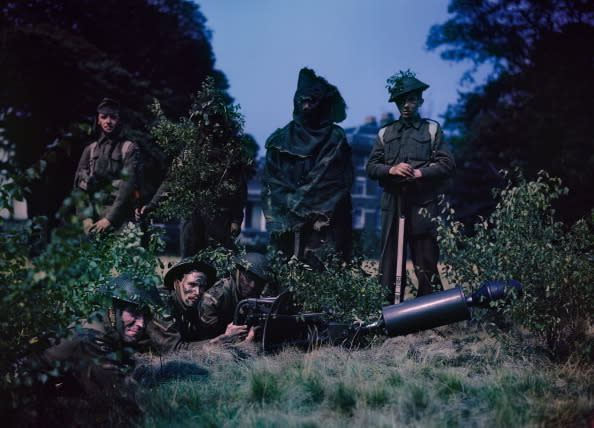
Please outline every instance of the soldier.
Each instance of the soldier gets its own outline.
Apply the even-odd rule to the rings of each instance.
[[[49,380],[44,386],[40,406],[55,411],[61,397],[75,397],[78,403],[87,403],[78,417],[90,417],[84,412],[91,411],[98,414],[107,423],[116,418],[138,415],[140,411],[135,395],[136,390],[134,382],[129,375],[134,365],[133,353],[146,348],[150,344],[144,331],[151,317],[150,308],[159,304],[159,297],[156,289],[144,283],[143,279],[127,274],[123,274],[112,279],[103,291],[112,298],[111,307],[92,315],[87,320],[72,328],[72,335],[61,340],[38,357],[32,357],[26,364],[27,368],[49,374]],[[46,425],[53,425],[48,419],[55,413],[48,414],[40,411]],[[62,420],[62,426],[69,425]],[[59,376],[54,375],[57,368]],[[69,407],[65,411],[74,409]]]
[[[120,104],[116,101],[105,97],[97,107],[97,114],[95,126],[99,136],[98,140],[87,146],[82,153],[74,179],[74,188],[83,190],[88,195],[90,207],[92,211],[90,218],[87,212],[82,215],[86,217],[83,223],[83,230],[87,233],[100,233],[107,230],[117,230],[128,221],[133,219],[134,210],[135,194],[139,189],[142,163],[141,156],[138,146],[124,137],[120,113]]]
[[[236,305],[242,300],[248,298],[259,297],[262,292],[271,279],[270,264],[267,258],[259,253],[251,252],[241,256],[236,256],[233,260],[235,267],[232,275],[219,281],[205,294],[201,304],[201,320],[208,330],[209,337],[214,337],[211,343],[234,341],[246,338],[248,334],[253,338],[253,331],[248,331],[248,327],[244,325],[232,325]]]
[[[203,295],[216,281],[216,269],[208,263],[190,258],[181,260],[168,271],[164,279],[164,286],[170,293],[168,306],[171,313],[168,317],[155,317],[147,327],[147,332],[152,342],[156,344],[160,351],[165,352],[180,349],[186,349],[189,342],[199,341],[208,338],[207,331],[200,318],[201,302]]]
[[[196,129],[196,138],[180,151],[170,166],[167,176],[149,202],[135,211],[135,217],[139,219],[154,212],[158,206],[169,199],[175,200],[179,194],[193,194],[193,206],[190,212],[184,213],[180,225],[180,256],[184,258],[194,256],[197,252],[210,246],[222,246],[229,249],[235,249],[235,239],[240,234],[247,197],[247,181],[248,165],[242,147],[244,143],[238,124],[229,113],[228,107],[221,96],[207,96],[196,100],[196,107],[200,113],[195,115]],[[195,163],[186,161],[188,153],[199,153],[204,157],[203,161],[208,165],[198,168]],[[216,192],[200,192],[205,187]]]
[[[396,273],[396,257],[398,233],[398,220],[402,214],[406,218],[404,234],[404,251],[408,242],[419,286],[417,296],[432,293],[435,287],[443,289],[437,266],[439,254],[435,227],[429,219],[418,212],[424,207],[432,218],[438,214],[437,195],[439,186],[455,172],[455,162],[447,147],[442,131],[438,123],[429,119],[420,118],[418,110],[423,103],[422,92],[430,86],[415,78],[414,72],[406,71],[395,75],[388,79],[390,96],[389,101],[395,102],[400,114],[400,118],[380,129],[366,166],[366,170],[370,178],[378,180],[384,191],[381,199],[382,219],[382,236],[380,266],[381,283],[386,289],[387,299],[390,303],[399,302],[403,299],[406,274],[403,274],[403,285],[399,296],[394,296],[394,285]],[[405,250],[402,259],[407,260]]]
[[[298,86],[294,98],[293,121],[273,133],[266,142],[267,153],[263,176],[262,200],[268,229],[271,233],[271,243],[278,249],[288,254],[293,254],[318,269],[322,266],[319,250],[326,243],[346,258],[350,259],[352,221],[350,192],[353,182],[353,171],[350,147],[342,128],[334,124],[346,119],[345,103],[338,90],[324,79],[315,75],[313,70],[304,68],[299,73]]]

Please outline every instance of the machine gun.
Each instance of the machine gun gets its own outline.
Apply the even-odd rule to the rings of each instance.
[[[466,297],[460,287],[420,297],[397,304],[386,306],[382,309],[382,315],[378,321],[367,325],[341,323],[326,320],[328,313],[300,313],[291,304],[291,292],[285,291],[276,297],[247,299],[240,301],[235,311],[234,324],[238,325],[257,326],[260,332],[256,339],[261,341],[261,349],[266,352],[271,352],[286,346],[295,346],[307,348],[315,344],[328,343],[334,345],[360,346],[370,334],[380,334],[391,337],[412,333],[470,319],[470,307],[489,307],[491,302],[506,299],[511,289],[520,294],[523,285],[513,280],[507,284],[501,281],[491,281],[484,284],[470,296]]]

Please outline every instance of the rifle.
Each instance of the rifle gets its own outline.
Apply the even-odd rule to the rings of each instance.
[[[239,302],[235,312],[234,324],[260,327],[261,334],[256,340],[261,340],[261,349],[265,352],[272,352],[287,346],[296,346],[307,349],[314,345],[324,343],[352,347],[358,347],[366,344],[369,335],[382,335],[392,337],[416,332],[470,319],[470,307],[489,307],[491,302],[507,299],[510,290],[521,294],[522,286],[519,282],[512,280],[507,284],[502,281],[488,281],[471,295],[466,298],[461,287],[457,287],[382,308],[382,316],[376,321],[366,325],[335,322],[326,320],[327,313],[300,313],[293,308],[291,302],[291,294],[288,290],[275,297],[245,299]]]

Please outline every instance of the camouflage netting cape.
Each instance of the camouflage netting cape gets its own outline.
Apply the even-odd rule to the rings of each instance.
[[[320,130],[315,141],[310,141],[311,132],[306,133],[301,125],[294,122],[275,132],[266,143],[267,150],[275,150],[280,155],[268,158],[266,176],[267,192],[264,196],[264,209],[269,232],[281,232],[295,230],[300,227],[307,221],[314,221],[321,217],[329,220],[334,217],[335,210],[339,203],[348,196],[350,189],[344,184],[352,175],[350,149],[342,130],[335,126]],[[304,158],[303,145],[295,144],[295,140],[308,140],[310,150],[317,153],[314,166],[302,175],[299,180],[294,179],[296,172],[280,159],[287,156]]]
[[[311,70],[305,68],[301,70],[295,98],[294,120],[271,135],[266,143],[267,157],[263,179],[264,187],[263,192],[264,212],[266,217],[268,230],[273,233],[279,233],[297,230],[306,223],[317,223],[329,226],[338,209],[350,209],[350,189],[353,178],[351,150],[343,130],[333,123],[343,120],[345,116],[345,104],[337,89]],[[299,97],[308,97],[319,102],[317,111],[307,117],[298,110]]]

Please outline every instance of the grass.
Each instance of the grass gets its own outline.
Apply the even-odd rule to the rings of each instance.
[[[291,348],[274,355],[261,355],[255,348],[223,347],[199,345],[191,351],[161,359],[147,357],[141,362],[153,368],[153,375],[139,379],[145,386],[142,398],[146,409],[145,427],[321,427],[555,427],[590,426],[594,417],[594,392],[592,368],[568,363],[555,365],[536,349],[517,339],[496,340],[478,328],[462,323],[403,337],[391,338],[361,350],[348,350],[336,347],[322,347],[306,353]],[[171,369],[168,377],[157,375],[173,361],[184,361],[179,377]],[[188,379],[188,365],[195,365],[197,375]]]

